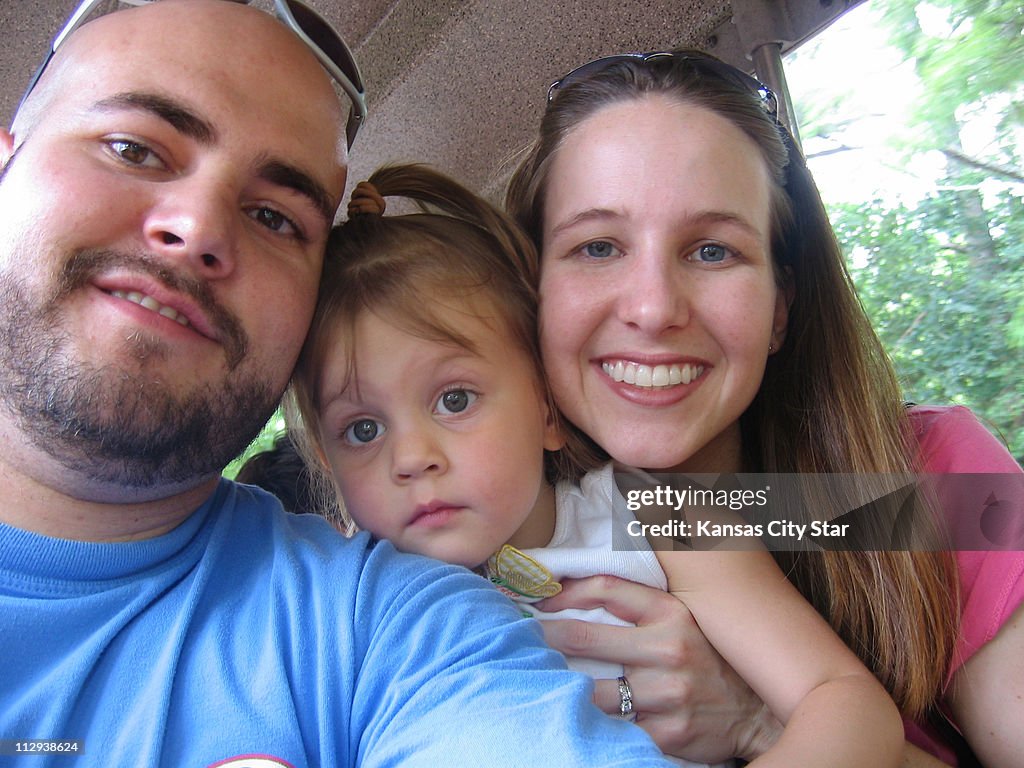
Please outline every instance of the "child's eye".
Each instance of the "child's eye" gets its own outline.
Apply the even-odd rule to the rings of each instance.
[[[371,419],[364,418],[354,421],[346,427],[343,436],[344,440],[351,445],[361,446],[372,442],[386,432],[386,426],[381,422]]]
[[[465,389],[454,389],[444,392],[437,401],[436,408],[437,412],[444,414],[456,414],[464,411],[475,402],[478,396],[476,393]]]

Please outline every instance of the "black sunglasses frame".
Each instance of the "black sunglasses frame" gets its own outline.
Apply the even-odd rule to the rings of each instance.
[[[646,63],[657,59],[672,59],[688,61],[697,66],[703,67],[716,75],[740,84],[758,95],[765,111],[777,125],[781,125],[779,118],[778,99],[771,89],[749,74],[710,55],[702,55],[692,52],[657,51],[644,53],[626,53],[602,57],[581,65],[550,85],[547,92],[547,103],[552,104],[561,89],[583,80],[619,63],[628,62]]]

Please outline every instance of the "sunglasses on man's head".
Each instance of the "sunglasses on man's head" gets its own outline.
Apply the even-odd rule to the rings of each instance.
[[[361,125],[367,114],[367,103],[364,83],[354,57],[344,41],[325,19],[299,0],[274,0],[275,14],[311,51],[351,100],[351,105],[346,130],[347,142],[350,149]],[[59,47],[71,33],[84,24],[101,5],[111,4],[109,0],[84,0],[54,38],[46,57],[32,78],[19,106],[19,110],[33,90]],[[153,0],[120,0],[116,5],[144,5]],[[243,4],[249,4],[250,0],[230,0]]]
[[[619,63],[628,62],[645,63],[661,59],[672,59],[686,61],[699,71],[703,70],[747,88],[758,95],[765,110],[775,123],[779,124],[777,97],[772,90],[752,76],[712,56],[693,51],[628,53],[602,57],[579,66],[563,77],[550,85],[547,94],[547,101],[550,105],[556,98],[559,91],[575,83],[583,81]]]

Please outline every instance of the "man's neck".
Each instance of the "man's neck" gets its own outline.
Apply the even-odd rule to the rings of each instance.
[[[94,542],[115,542],[147,539],[161,535],[175,528],[208,499],[218,484],[218,477],[201,478],[189,483],[171,487],[130,489],[93,482],[61,466],[51,457],[25,442],[19,433],[12,434],[0,423],[0,438],[4,438],[5,449],[0,455],[0,522],[24,530],[56,538]]]

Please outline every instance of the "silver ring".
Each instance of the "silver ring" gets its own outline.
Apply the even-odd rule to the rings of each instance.
[[[618,687],[620,698],[620,716],[626,717],[632,714],[633,710],[632,690],[626,676],[620,676],[618,679]]]

